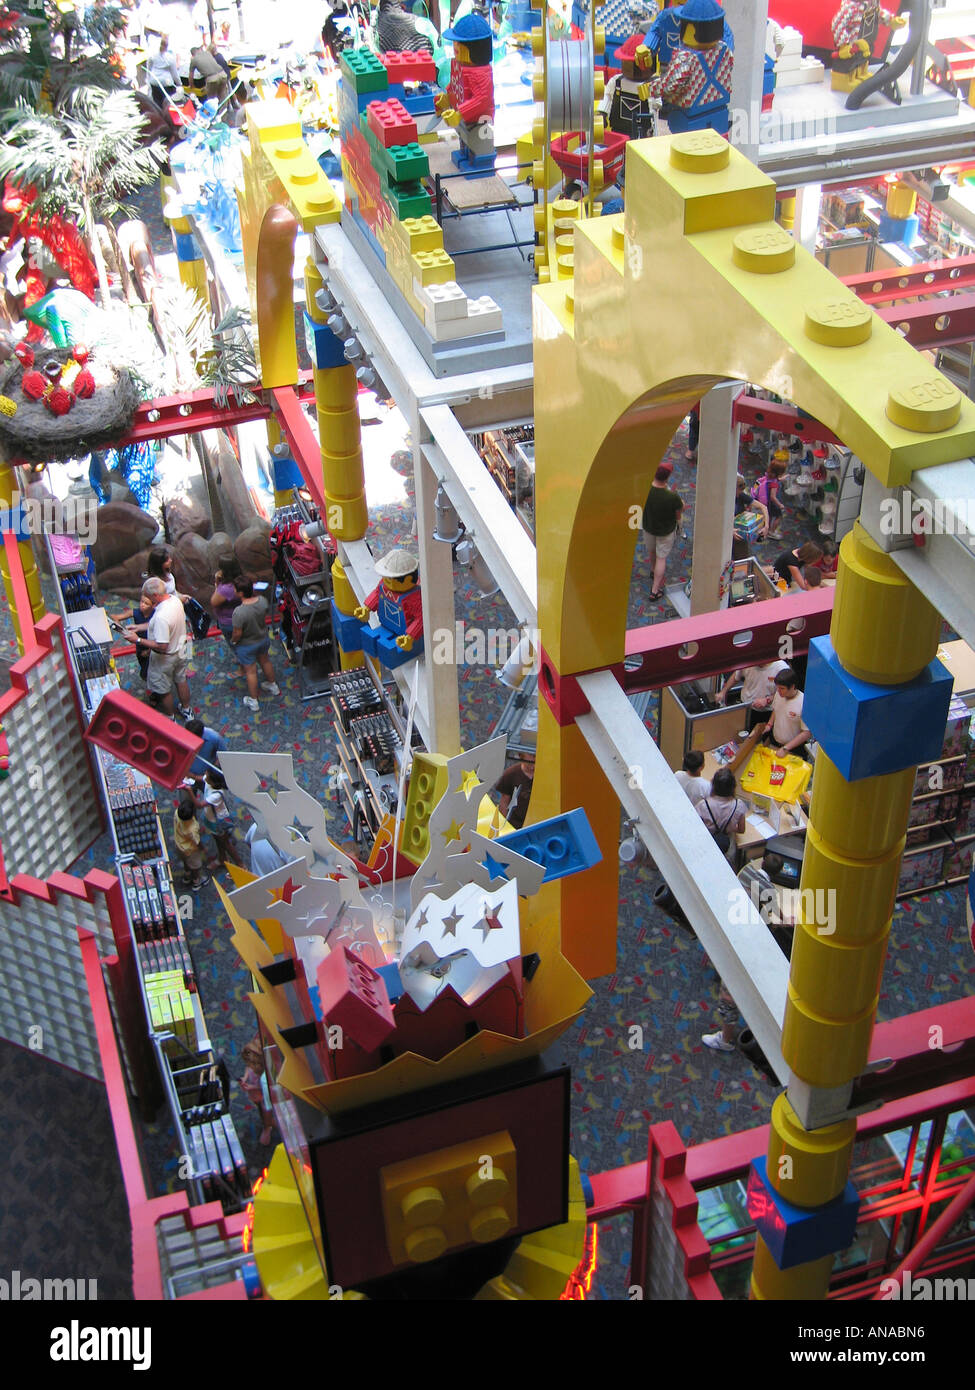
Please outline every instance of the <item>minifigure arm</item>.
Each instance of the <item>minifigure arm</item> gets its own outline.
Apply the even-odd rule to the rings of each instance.
[[[680,106],[685,98],[691,93],[696,64],[695,56],[689,50],[681,49],[676,53],[665,74],[661,77],[652,78],[649,84],[651,95],[662,99],[674,106]]]
[[[406,635],[414,641],[423,635],[423,623],[422,600],[420,590],[414,589],[405,596],[403,602],[403,612],[407,623],[406,630]]]
[[[455,108],[462,120],[468,123],[473,123],[485,116],[493,116],[495,111],[494,98],[493,71],[489,65],[481,68],[468,68],[465,73],[465,99]]]
[[[863,14],[865,8],[864,0],[844,0],[834,18],[832,28],[833,41],[838,50],[852,43],[860,36]]]

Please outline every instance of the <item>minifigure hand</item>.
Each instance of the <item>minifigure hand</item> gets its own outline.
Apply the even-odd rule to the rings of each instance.
[[[638,96],[641,101],[648,101],[650,96],[650,89],[648,83],[643,83],[638,86],[637,93]]]
[[[443,114],[449,107],[449,96],[445,93],[440,93],[435,99],[435,109],[439,114]]]
[[[859,54],[866,56],[870,54],[871,50],[870,44],[866,40],[861,38],[856,40],[852,46],[853,53]]]
[[[641,44],[636,48],[634,56],[636,65],[642,69],[647,69],[652,70],[654,66],[654,55],[646,44]]]
[[[441,113],[444,121],[452,127],[457,127],[461,119],[459,112],[452,109],[448,109]]]
[[[407,652],[411,651],[414,645],[414,639],[410,636],[405,634],[396,638],[396,645],[403,651]]]
[[[842,59],[848,59],[852,57],[855,49],[849,44],[843,44],[837,51],[837,56]]]
[[[899,29],[905,27],[908,22],[908,18],[904,15],[899,14],[892,17],[890,27],[894,29]]]
[[[359,622],[367,622],[369,619],[369,611],[365,606],[359,605],[354,610],[353,615]]]

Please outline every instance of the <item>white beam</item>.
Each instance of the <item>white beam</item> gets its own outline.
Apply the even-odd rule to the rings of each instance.
[[[537,625],[537,578],[535,545],[500,490],[449,407],[441,405],[421,410],[421,418],[433,441],[422,444],[421,451],[435,474],[443,480],[450,499],[501,589],[519,624],[533,627]]]
[[[734,64],[731,105],[733,141],[745,156],[754,162],[758,161],[768,12],[768,0],[724,0],[724,8],[735,39]],[[744,131],[745,139],[734,137]]]
[[[714,387],[702,398],[696,482],[692,569],[691,614],[696,615],[712,612],[722,606],[719,600],[720,579],[725,567],[731,561],[735,497],[739,455],[740,426],[732,423],[732,410],[735,399],[746,389],[741,382],[733,382]]]
[[[637,829],[777,1076],[787,1085],[790,1074],[781,1054],[781,1024],[785,1009],[789,963],[775,944],[768,929],[678,783],[645,726],[612,673],[602,672],[578,677],[580,686],[591,711],[575,720],[628,815],[638,821]]]

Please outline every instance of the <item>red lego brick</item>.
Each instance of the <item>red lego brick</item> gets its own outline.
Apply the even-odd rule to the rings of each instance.
[[[86,740],[111,753],[168,789],[175,789],[188,773],[191,765],[202,746],[202,740],[123,691],[113,689],[102,699],[84,736]]]
[[[415,143],[418,138],[416,122],[400,101],[395,98],[384,102],[371,102],[368,107],[368,123],[380,143],[387,148],[396,145]]]
[[[411,52],[397,52],[391,51],[381,55],[380,59],[386,69],[390,84],[419,81],[428,82],[435,82],[437,76],[435,64],[431,55],[423,51]]]
[[[385,983],[376,971],[346,947],[332,950],[318,968],[317,975],[322,1016],[326,1027],[341,1026],[345,1038],[364,1051],[377,1049],[396,1028]]]

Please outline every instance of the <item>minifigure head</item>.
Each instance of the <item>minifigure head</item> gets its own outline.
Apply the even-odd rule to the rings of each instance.
[[[723,39],[725,16],[721,5],[715,0],[688,0],[682,8],[680,16],[680,31],[681,41],[686,47],[701,49],[712,47]]]
[[[387,554],[376,565],[376,571],[389,591],[396,593],[404,593],[417,586],[418,581],[418,562],[416,557],[404,549],[397,548]]]
[[[491,64],[493,53],[493,45],[491,28],[487,21],[479,14],[471,13],[466,15],[452,28],[444,31],[442,38],[454,45],[454,56],[461,66],[483,67]]]
[[[645,81],[652,75],[655,65],[653,56],[646,47],[646,35],[638,32],[633,34],[618,48],[616,56],[620,63],[622,76],[629,80],[639,82]],[[641,65],[636,52],[642,48],[641,58],[645,56],[646,66]]]

